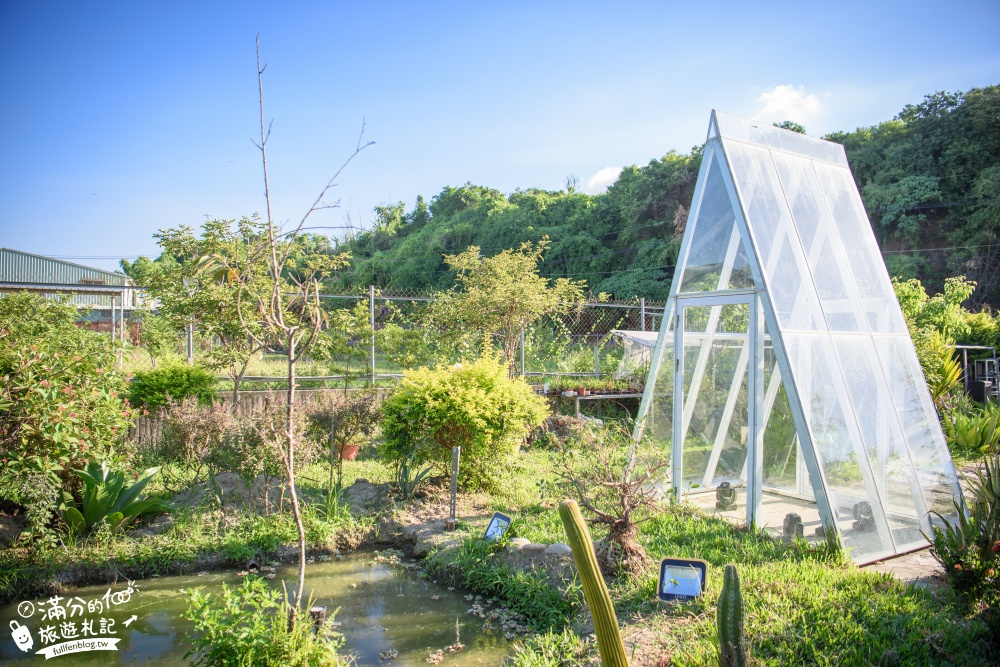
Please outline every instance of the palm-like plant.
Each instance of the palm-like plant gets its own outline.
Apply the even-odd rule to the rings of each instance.
[[[111,470],[108,464],[91,461],[85,469],[73,471],[83,480],[84,489],[79,507],[70,494],[65,494],[63,503],[59,507],[60,515],[73,532],[88,533],[103,522],[110,526],[113,531],[122,528],[137,517],[148,514],[167,512],[170,508],[169,504],[159,500],[139,498],[141,491],[159,471],[159,467],[147,469],[134,480],[128,480],[123,473]]]

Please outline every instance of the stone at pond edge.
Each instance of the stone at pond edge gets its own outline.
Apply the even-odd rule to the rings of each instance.
[[[18,522],[11,518],[0,514],[0,546],[5,546],[15,542],[24,529]]]
[[[572,550],[570,546],[564,543],[554,543],[544,550],[544,555],[563,555],[572,554]]]

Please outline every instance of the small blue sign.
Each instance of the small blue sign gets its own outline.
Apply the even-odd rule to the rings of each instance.
[[[676,559],[669,558],[661,560],[658,588],[658,598],[667,601],[686,601],[701,595],[705,589],[707,580],[708,562],[698,559]]]
[[[509,527],[512,521],[510,517],[501,513],[496,512],[491,519],[484,535],[485,541],[494,541],[500,539]]]

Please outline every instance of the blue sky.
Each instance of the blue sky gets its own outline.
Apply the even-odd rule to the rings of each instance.
[[[254,38],[259,32],[265,61],[266,116],[274,121],[268,156],[276,219],[297,221],[355,144],[363,120],[372,146],[359,155],[337,182],[341,208],[321,213],[312,224],[368,226],[375,204],[433,196],[445,186],[472,182],[509,192],[521,186],[560,189],[571,173],[598,192],[622,165],[644,164],[674,148],[684,152],[703,141],[711,108],[765,120],[796,119],[813,135],[879,123],[931,92],[1000,84],[1000,2],[727,3],[470,3],[36,2],[4,0],[0,4],[0,59],[6,64],[0,117],[0,245],[114,269],[118,258],[158,254],[152,235],[157,229],[264,211],[259,154],[249,140],[259,133]]]

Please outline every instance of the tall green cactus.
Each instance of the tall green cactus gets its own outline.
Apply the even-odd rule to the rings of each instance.
[[[576,502],[572,500],[565,500],[560,505],[559,511],[582,583],[586,600],[591,612],[603,667],[629,667],[613,605],[605,583],[600,571],[590,535]]]
[[[744,631],[744,608],[739,576],[735,565],[729,564],[725,566],[723,587],[718,600],[717,615],[717,623],[720,648],[720,667],[745,667],[748,661]]]

